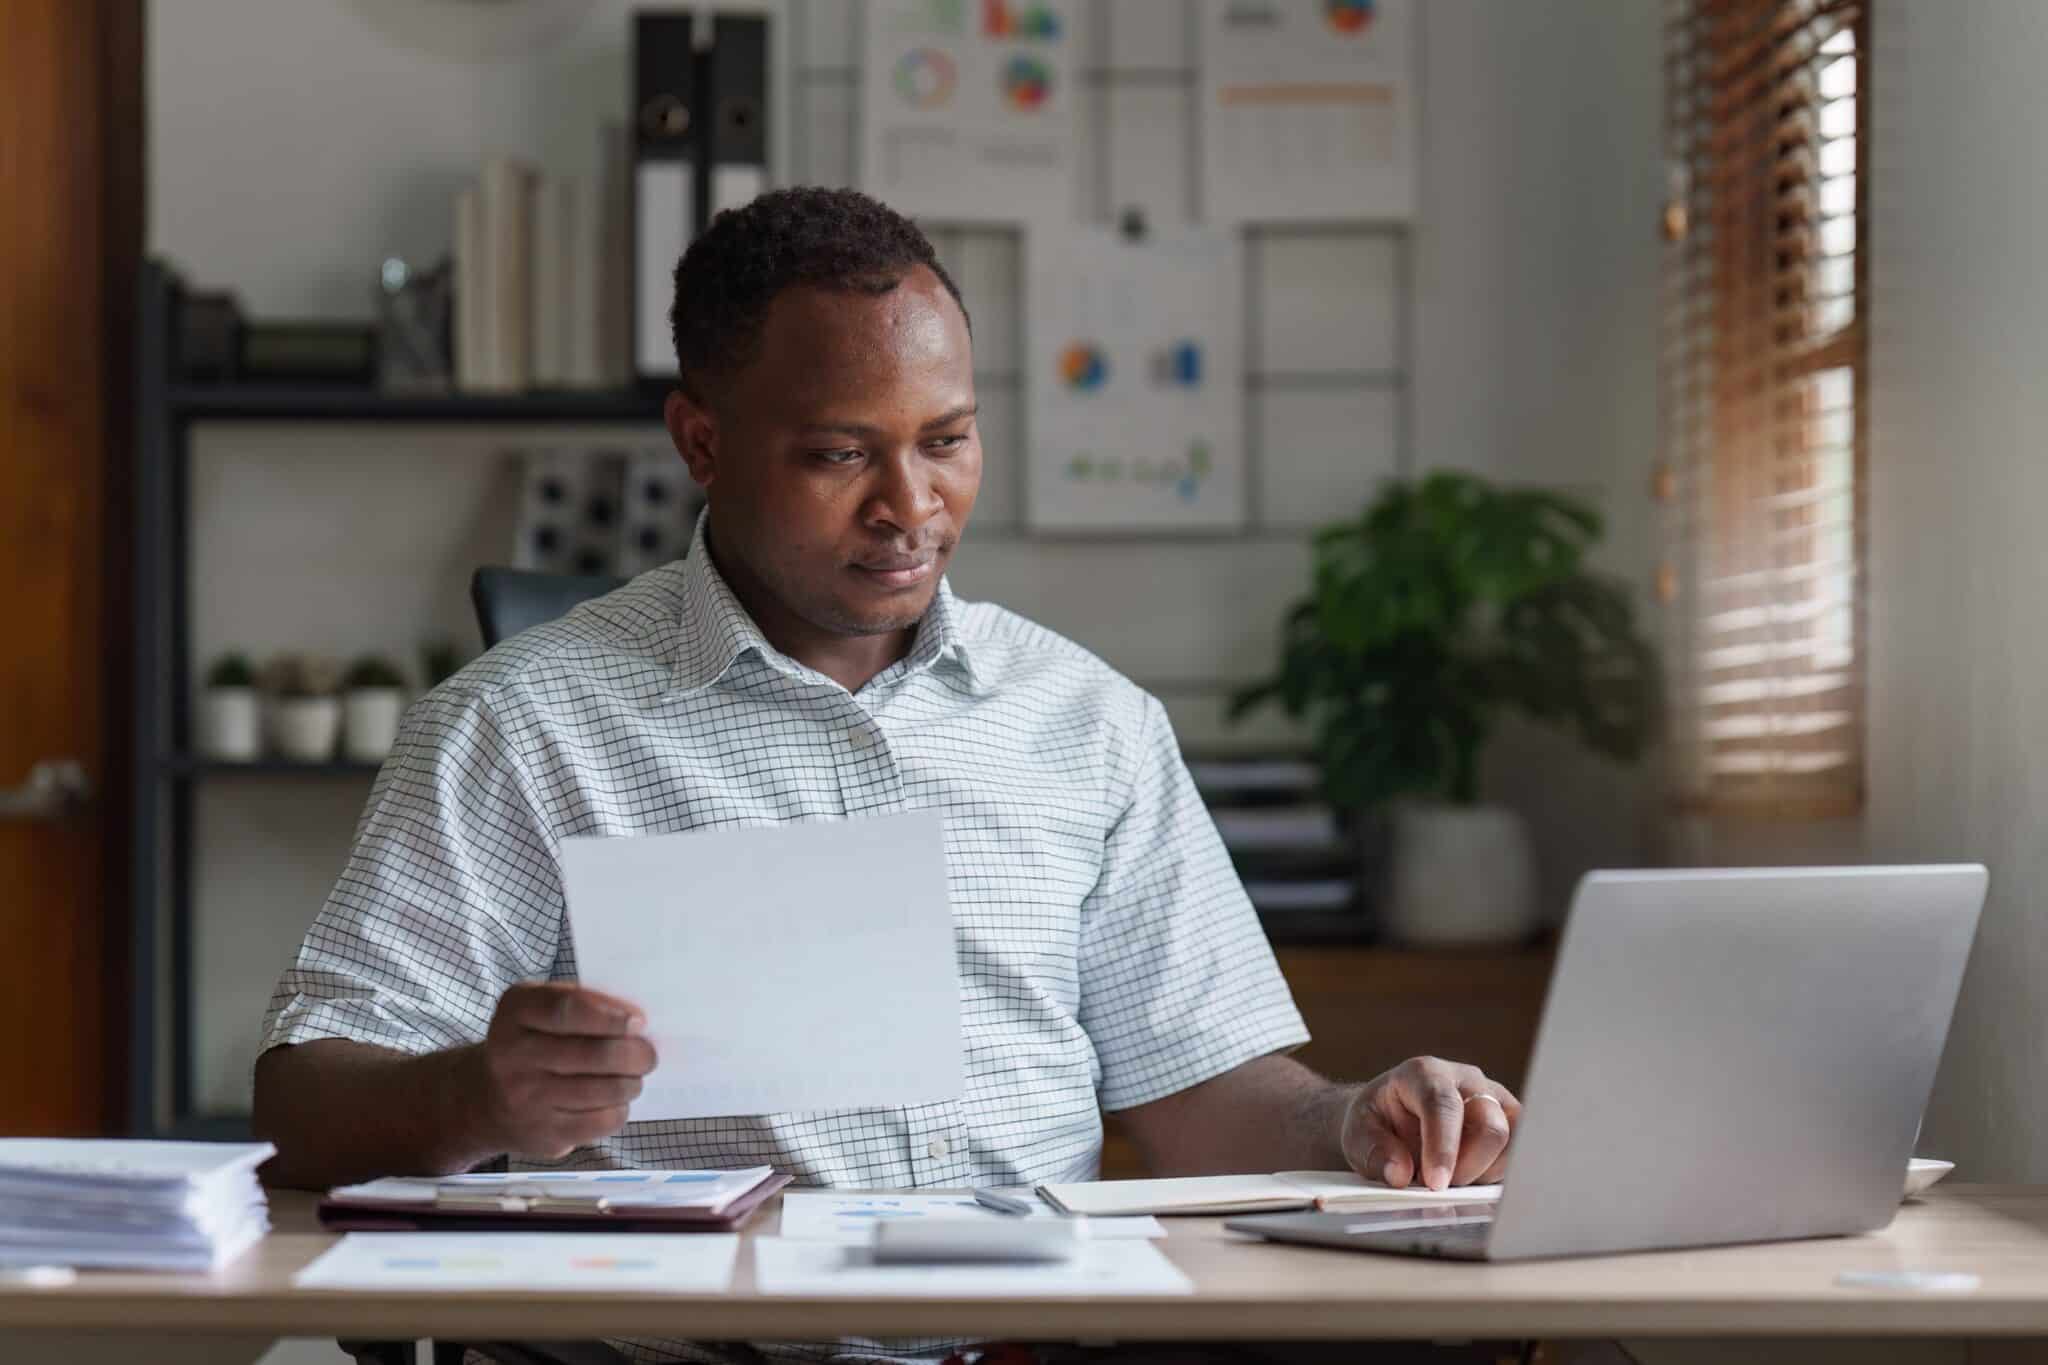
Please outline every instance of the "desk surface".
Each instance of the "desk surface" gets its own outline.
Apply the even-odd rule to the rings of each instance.
[[[2048,1335],[2048,1188],[1957,1186],[1904,1206],[1890,1229],[1863,1237],[1506,1266],[1457,1264],[1263,1244],[1226,1232],[1217,1219],[1170,1219],[1166,1251],[1198,1286],[1193,1298],[1031,1300],[881,1300],[770,1298],[754,1292],[752,1252],[743,1246],[731,1292],[720,1295],[425,1294],[316,1292],[293,1289],[290,1278],[334,1240],[317,1229],[310,1195],[273,1194],[274,1233],[260,1247],[217,1275],[82,1274],[74,1287],[38,1290],[0,1285],[0,1329],[242,1333],[254,1335],[535,1339],[637,1335],[778,1340],[935,1335],[1033,1339],[1223,1339],[1821,1334]],[[1839,1271],[1891,1269],[1976,1272],[1982,1289],[1963,1294],[1905,1294],[1840,1288]],[[774,1233],[780,1208],[770,1208],[749,1228],[749,1237]]]

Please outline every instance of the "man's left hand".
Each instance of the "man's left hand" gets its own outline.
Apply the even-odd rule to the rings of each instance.
[[[1409,1060],[1367,1083],[1353,1098],[1345,1114],[1341,1138],[1343,1153],[1354,1171],[1398,1189],[1418,1182],[1432,1189],[1497,1182],[1505,1168],[1510,1140],[1521,1113],[1520,1101],[1504,1086],[1489,1079],[1476,1067],[1426,1057]]]

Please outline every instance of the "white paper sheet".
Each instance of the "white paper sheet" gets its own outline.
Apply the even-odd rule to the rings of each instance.
[[[1215,222],[1407,219],[1414,213],[1416,125],[1414,75],[1419,6],[1408,0],[1206,0],[1200,30],[1203,219]]]
[[[1352,1172],[1322,1171],[1290,1171],[1278,1173],[1277,1179],[1300,1189],[1319,1207],[1336,1208],[1382,1207],[1406,1204],[1485,1203],[1499,1201],[1503,1187],[1498,1184],[1460,1186],[1438,1191],[1416,1183],[1397,1189]]]
[[[786,1239],[835,1242],[844,1245],[868,1246],[878,1222],[910,1218],[1000,1218],[1009,1216],[992,1211],[967,1196],[906,1193],[879,1195],[844,1195],[818,1191],[792,1191],[783,1196],[780,1233]],[[1153,1217],[1089,1219],[1088,1235],[1095,1240],[1149,1239],[1165,1237],[1165,1228]],[[1065,1216],[1034,1199],[1038,1206],[1030,1218],[1055,1218]]]
[[[579,976],[584,984],[633,1002],[644,1011],[660,1061],[630,1113],[635,1121],[912,1105],[959,1099],[964,1079],[957,970],[940,813],[921,811],[878,818],[615,839],[564,839],[560,856]]]
[[[1192,1284],[1152,1242],[1136,1239],[1090,1242],[1071,1263],[1043,1265],[940,1264],[936,1265],[876,1265],[868,1248],[777,1238],[755,1240],[756,1286],[762,1294],[795,1296],[1030,1297],[1187,1295],[1193,1292]]]
[[[294,1277],[295,1287],[318,1289],[449,1291],[460,1290],[717,1293],[728,1289],[740,1239],[734,1234],[504,1233],[347,1233],[334,1247]]]
[[[0,1138],[0,1175],[12,1179],[137,1187],[174,1186],[231,1180],[254,1169],[276,1151],[270,1143],[221,1143],[182,1141],[113,1139]]]
[[[1086,15],[1079,0],[988,0],[969,6],[954,0],[869,0],[864,11],[858,170],[862,187],[912,217],[953,222],[1068,221],[1075,216],[1080,65],[1076,52]]]
[[[1420,1204],[1492,1202],[1500,1197],[1500,1185],[1465,1186],[1438,1192],[1419,1185],[1398,1189],[1345,1172],[1285,1172],[1272,1175],[1236,1175],[1048,1184],[1040,1191],[1070,1213],[1102,1217],[1146,1214],[1215,1215],[1321,1207],[1362,1208]]]
[[[1025,236],[1027,369],[1031,420],[1026,516],[1034,530],[1237,529],[1245,520],[1242,242],[1232,230],[1159,227],[1137,242],[1108,227],[1036,228]]]

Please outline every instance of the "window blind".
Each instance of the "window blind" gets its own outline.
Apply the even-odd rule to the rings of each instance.
[[[1856,0],[1666,0],[1667,239],[1660,347],[1660,453],[1652,494],[1663,507],[1665,557],[1656,588],[1665,612],[1677,776],[1687,805],[1784,817],[1843,815],[1860,808],[1863,782],[1863,549],[1867,183],[1860,150],[1867,109],[1868,15]]]

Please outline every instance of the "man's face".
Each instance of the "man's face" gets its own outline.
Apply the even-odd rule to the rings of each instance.
[[[781,607],[817,629],[840,635],[882,634],[909,628],[926,612],[971,513],[979,486],[982,454],[976,426],[971,344],[964,315],[932,271],[918,266],[886,295],[801,287],[784,292],[770,306],[757,356],[698,405],[672,404],[671,429],[710,501],[720,563],[773,596]]]

